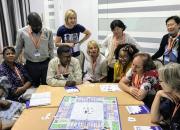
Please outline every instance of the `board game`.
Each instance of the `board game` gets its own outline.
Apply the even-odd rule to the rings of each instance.
[[[116,97],[96,97],[76,96],[65,96],[63,99],[53,120],[49,127],[49,130],[67,130],[65,129],[78,130],[84,129],[99,130],[121,130],[121,126],[119,118],[119,113],[117,101]]]

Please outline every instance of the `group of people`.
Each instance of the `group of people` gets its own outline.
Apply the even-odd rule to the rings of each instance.
[[[80,49],[80,45],[88,39],[91,35],[90,31],[83,26],[77,23],[77,15],[75,11],[70,9],[65,12],[65,24],[59,27],[54,41],[52,31],[42,27],[42,22],[40,16],[35,12],[30,13],[27,19],[28,25],[19,30],[17,34],[16,44],[16,48],[10,47],[3,48],[3,62],[0,66],[0,77],[3,77],[0,81],[0,91],[1,100],[6,100],[22,102],[29,99],[28,95],[35,91],[35,88],[42,84],[47,84],[54,87],[67,86],[72,86],[84,83],[90,83],[105,82],[118,83],[122,90],[130,94],[135,98],[144,102],[151,109],[152,115],[152,122],[165,125],[168,121],[168,127],[165,128],[176,130],[180,129],[180,70],[180,31],[180,18],[177,16],[172,16],[166,19],[166,23],[168,34],[165,35],[161,41],[159,50],[152,56],[147,53],[139,52],[140,46],[135,39],[125,32],[126,26],[121,20],[113,20],[110,25],[112,33],[106,37],[101,44],[102,49],[99,47],[99,43],[94,40],[90,40],[87,44],[87,56]],[[163,56],[162,64],[165,65],[158,69],[153,60],[156,59]],[[22,53],[26,61],[24,65],[17,62],[19,57]],[[0,101],[0,109],[9,109],[11,104],[5,103],[3,105]],[[54,56],[54,42],[57,49],[57,56]],[[79,39],[81,33],[85,34],[83,38]],[[5,104],[9,106],[4,108]]]

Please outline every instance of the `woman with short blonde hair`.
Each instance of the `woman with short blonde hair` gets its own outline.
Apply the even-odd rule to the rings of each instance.
[[[176,91],[180,92],[180,64],[170,63],[168,65],[164,66],[165,67],[159,69],[159,76],[160,76],[162,81],[163,81],[167,84],[169,84],[169,87],[175,91]]]
[[[106,61],[104,56],[101,53],[100,55],[100,50],[98,44],[95,40],[92,40],[88,42],[87,48],[87,52],[88,56],[86,56],[85,61],[86,63],[85,74],[83,78],[83,81],[86,82],[106,82],[107,72],[107,61]]]
[[[154,123],[158,123],[158,124],[163,122],[163,126],[165,121],[166,123],[166,124],[165,128],[169,130],[180,130],[180,64],[174,63],[170,63],[159,69],[159,76],[162,88],[164,89],[159,91],[158,91],[153,102],[151,109],[151,116],[152,114],[151,121]],[[162,100],[163,98],[163,102]]]
[[[73,17],[72,16],[76,18],[77,20],[77,13],[72,9],[70,9],[66,11],[65,14],[65,24],[69,25],[67,24],[69,24],[68,21],[69,17]],[[77,22],[77,21],[76,20],[76,22]]]
[[[89,55],[91,47],[93,47],[93,46],[97,48],[98,50],[98,55],[100,51],[100,49],[98,43],[94,40],[92,40],[88,42],[87,47],[87,52]]]
[[[61,26],[58,28],[56,36],[55,41],[56,46],[58,47],[63,44],[65,44],[71,47],[71,52],[72,56],[78,59],[79,59],[80,64],[83,71],[84,63],[84,55],[82,51],[80,51],[80,45],[86,41],[90,36],[91,34],[89,30],[88,30],[83,26],[79,24],[77,24],[77,16],[76,12],[72,9],[70,9],[66,11],[65,16],[65,24]],[[81,33],[85,34],[83,35],[85,36],[81,39],[79,39]]]

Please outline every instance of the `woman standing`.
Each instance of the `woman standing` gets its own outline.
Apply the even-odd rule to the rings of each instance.
[[[102,43],[102,46],[105,52],[105,57],[107,58],[108,62],[108,82],[112,82],[113,80],[113,76],[115,59],[114,52],[118,45],[121,44],[130,43],[135,45],[139,47],[138,44],[137,44],[135,39],[133,38],[128,34],[124,32],[126,28],[126,25],[120,20],[115,20],[111,22],[110,26],[111,30],[114,33],[109,35],[108,35]]]
[[[65,16],[65,24],[59,27],[59,30],[58,28],[57,33],[55,41],[56,46],[58,47],[62,44],[65,44],[70,46],[71,48],[72,46],[71,52],[73,57],[78,58],[80,62],[81,67],[83,67],[84,55],[80,50],[80,45],[89,38],[91,34],[89,30],[88,30],[83,26],[79,24],[77,24],[77,15],[75,11],[71,9],[70,9],[66,11]],[[83,33],[84,35],[84,36],[80,41],[79,39],[80,33]]]

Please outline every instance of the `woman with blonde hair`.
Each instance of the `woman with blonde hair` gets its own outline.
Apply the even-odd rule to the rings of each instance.
[[[161,84],[163,90],[158,91],[153,102],[151,109],[151,116],[152,114],[151,120],[153,123],[164,124],[166,121],[166,127],[164,127],[168,130],[180,130],[180,64],[176,63],[170,63],[160,68],[158,72],[159,72],[159,76]]]
[[[89,38],[91,34],[89,30],[88,30],[83,26],[79,24],[77,24],[77,16],[76,12],[72,9],[70,9],[66,11],[65,16],[65,24],[63,25],[58,28],[56,37],[55,42],[55,43],[58,48],[61,44],[65,44],[68,45],[72,48],[71,50],[72,56],[78,58],[80,62],[80,65],[83,67],[84,56],[82,52],[80,50],[80,45]],[[82,34],[83,32],[84,36],[80,41],[79,37],[81,32]]]
[[[86,59],[86,65],[85,74],[83,79],[86,83],[88,81],[91,82],[106,82],[107,72],[107,63],[104,56],[101,53],[100,55],[100,50],[98,44],[95,40],[92,40],[88,42],[87,48],[87,52],[88,56],[84,59]]]

